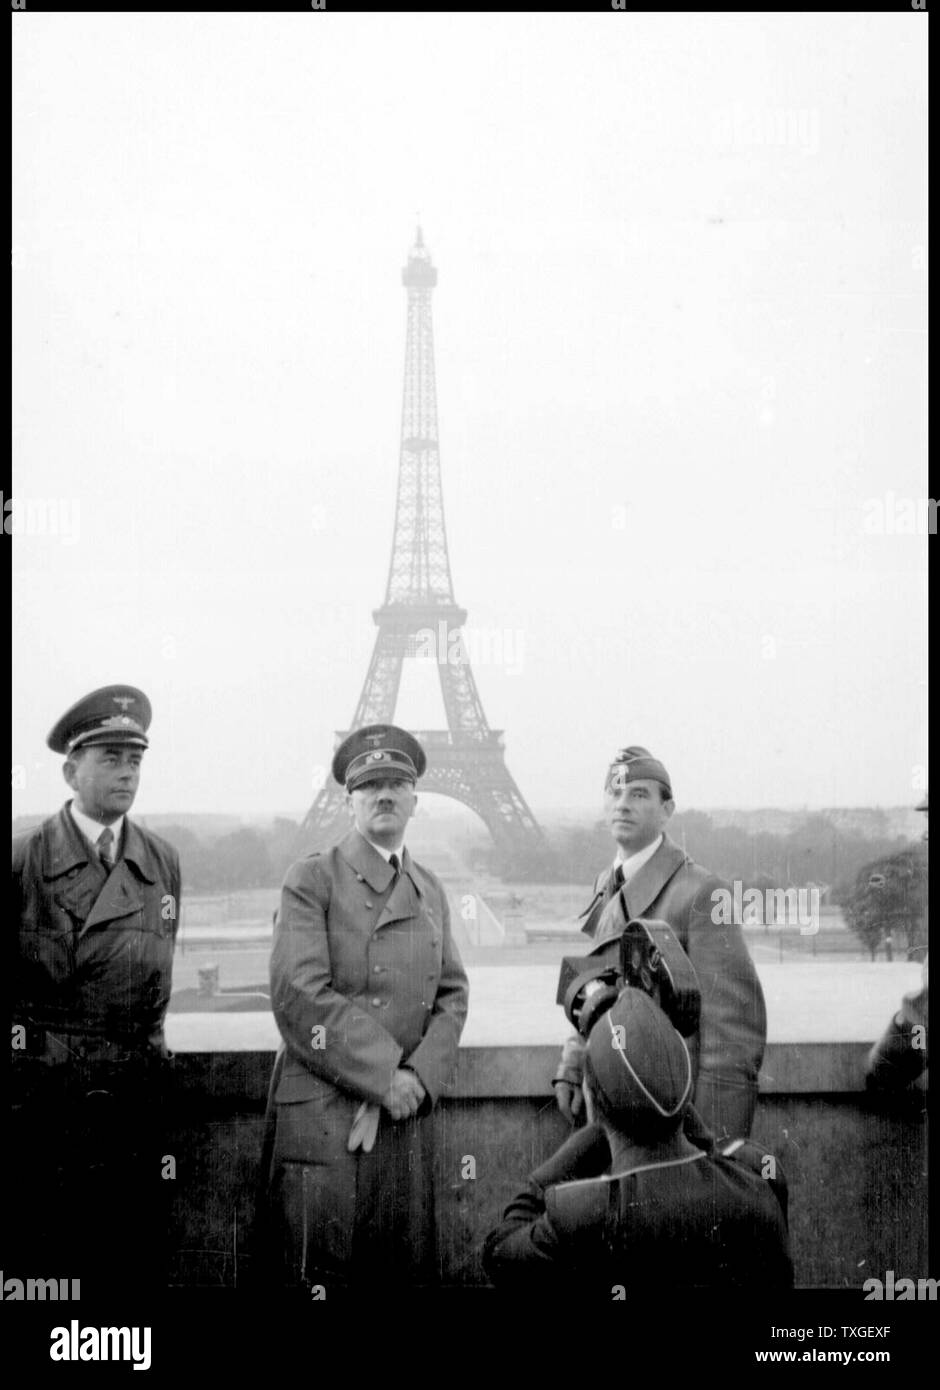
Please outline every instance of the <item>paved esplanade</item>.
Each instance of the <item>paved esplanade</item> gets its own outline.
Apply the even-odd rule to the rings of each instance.
[[[843,964],[783,964],[757,966],[768,1008],[768,1043],[873,1043],[883,1032],[905,992],[920,986],[921,966],[917,963],[852,962]],[[460,1048],[555,1045],[571,1031],[561,1008],[554,1003],[558,974],[557,965],[511,967],[487,966],[468,967],[471,1005]],[[175,1051],[274,1051],[280,1041],[271,1012],[169,1013],[165,1029],[169,1046]]]

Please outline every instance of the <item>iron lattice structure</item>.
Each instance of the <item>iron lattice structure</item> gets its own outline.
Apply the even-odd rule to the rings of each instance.
[[[393,722],[404,660],[435,650],[448,729],[444,731],[415,731],[427,754],[428,766],[420,788],[459,800],[482,818],[497,845],[507,851],[544,845],[542,832],[506,766],[502,731],[489,728],[462,638],[467,612],[455,603],[445,528],[439,456],[431,297],[438,278],[419,229],[401,278],[407,293],[407,327],[399,473],[393,542],[384,603],[372,613],[378,629],[372,657],[350,729],[337,732],[337,744],[353,729],[372,723]],[[349,826],[344,790],[329,776],[303,823],[302,840],[306,848],[325,848],[336,842]]]

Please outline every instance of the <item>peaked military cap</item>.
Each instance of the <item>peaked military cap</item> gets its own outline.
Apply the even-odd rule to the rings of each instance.
[[[418,740],[404,729],[388,724],[373,724],[354,731],[340,744],[333,757],[332,772],[336,781],[350,791],[369,781],[387,777],[403,777],[415,781],[425,772],[426,756]]]
[[[669,775],[664,765],[641,746],[634,745],[618,750],[608,769],[607,778],[607,785],[622,785],[627,782],[648,779],[657,780],[664,785],[670,798],[672,793]]]
[[[79,748],[104,744],[123,744],[145,748],[150,746],[146,734],[152,719],[152,710],[148,698],[140,689],[127,685],[111,685],[94,691],[73,705],[58,721],[47,737],[47,744],[56,753],[69,754]]]
[[[680,1117],[692,1090],[692,1067],[687,1045],[658,1005],[643,991],[628,986],[593,1027],[589,1036],[587,1050],[595,1083],[601,1090],[612,1113],[624,1120],[627,1129],[630,1115],[667,1120]]]

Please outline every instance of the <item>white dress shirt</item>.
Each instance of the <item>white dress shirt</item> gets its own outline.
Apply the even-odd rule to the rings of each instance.
[[[113,845],[113,857],[115,861],[119,858],[122,831],[125,817],[122,815],[108,827],[88,816],[77,808],[75,801],[70,801],[69,808],[72,819],[84,836],[98,852],[98,841],[101,834],[106,828],[110,828],[114,836]]]
[[[618,854],[611,869],[615,871],[619,864],[622,870],[624,884],[629,883],[640,869],[656,852],[663,842],[664,836],[661,832],[655,841],[640,851],[628,857],[624,858],[622,851],[618,847]]]
[[[367,837],[363,836],[372,847],[389,863],[392,853],[397,855],[400,870],[403,866],[403,858],[404,844],[400,845],[397,849],[391,850],[377,844]]]

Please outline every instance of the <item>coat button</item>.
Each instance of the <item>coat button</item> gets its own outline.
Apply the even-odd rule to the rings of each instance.
[[[383,968],[379,965],[373,965],[373,973],[378,974],[383,973]]]
[[[357,874],[356,877],[358,882],[364,882],[364,878],[361,874]]]
[[[373,902],[369,900],[366,900],[365,905],[365,907],[371,909],[373,906]]]
[[[375,1007],[379,1007],[382,1005],[382,1001],[380,997],[377,996],[372,999],[371,1003]]]

